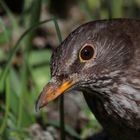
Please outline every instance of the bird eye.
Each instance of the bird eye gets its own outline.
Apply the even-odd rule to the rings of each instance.
[[[85,44],[81,49],[79,55],[79,57],[81,62],[85,62],[91,59],[91,58],[95,57],[95,47],[91,44]]]

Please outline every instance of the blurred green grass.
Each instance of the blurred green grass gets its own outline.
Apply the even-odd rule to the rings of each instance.
[[[5,22],[0,15],[0,139],[3,140],[21,140],[29,138],[31,139],[28,132],[28,127],[37,122],[37,118],[36,113],[34,109],[36,99],[43,86],[45,85],[50,78],[50,68],[49,64],[51,55],[51,50],[45,48],[37,50],[33,48],[32,42],[37,30],[27,30],[22,34],[24,26],[24,29],[38,28],[40,19],[41,8],[43,4],[48,4],[49,1],[34,0],[30,0],[30,2],[26,0],[24,2],[23,11],[19,17],[15,16],[9,8],[5,4],[3,0],[0,0],[1,7],[6,11],[6,17],[10,20],[10,25],[5,24]],[[89,0],[81,1],[83,0],[78,0],[77,5],[84,16],[86,20],[91,20],[107,18],[113,18],[124,17],[127,15],[126,17],[138,17],[136,10],[140,5],[139,0],[127,0],[127,4],[124,4],[123,0],[118,0],[116,4],[116,0]],[[87,129],[92,127],[94,132],[96,132],[96,130],[99,125],[94,117],[91,117],[91,113],[88,111],[86,106],[83,110],[87,117],[89,117],[90,122],[85,127],[81,136],[77,135],[73,129],[69,129],[67,130],[71,135],[75,135],[77,137],[83,137],[83,136]],[[18,61],[17,53],[21,51],[21,62],[18,64],[14,64],[14,59]],[[20,40],[15,42],[12,35],[15,31]],[[44,118],[45,113],[41,111],[40,117]],[[58,39],[61,40],[60,36],[57,32]],[[58,33],[58,29],[54,26],[54,27]],[[43,24],[47,24],[46,20]],[[50,23],[54,25],[54,21]],[[5,46],[7,48],[1,47],[1,46]],[[45,124],[47,121],[47,117],[46,119]],[[56,125],[55,123],[51,125]],[[20,23],[22,20],[22,24]]]

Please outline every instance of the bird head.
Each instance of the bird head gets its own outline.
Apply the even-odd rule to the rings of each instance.
[[[37,101],[37,108],[41,108],[54,99],[66,91],[73,89],[83,91],[91,91],[95,90],[101,91],[102,87],[107,87],[113,83],[117,78],[119,78],[124,71],[129,65],[130,59],[132,55],[132,48],[131,50],[132,44],[130,38],[122,30],[118,29],[114,29],[112,24],[105,21],[100,21],[87,23],[79,27],[75,30],[61,43],[59,47],[54,50],[51,61],[51,76],[52,78],[44,88],[39,97]]]

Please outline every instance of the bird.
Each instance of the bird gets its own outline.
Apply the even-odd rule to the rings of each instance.
[[[70,91],[76,90],[82,92],[87,103],[91,111],[99,122],[103,127],[105,131],[109,133],[113,140],[140,140],[140,19],[135,19],[120,18],[116,19],[110,19],[91,21],[83,24],[71,32],[65,40],[53,51],[50,64],[51,66],[51,79],[44,87],[37,100],[36,104],[36,108],[39,109],[43,107],[63,93]]]

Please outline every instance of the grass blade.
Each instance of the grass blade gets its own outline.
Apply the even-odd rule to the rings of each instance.
[[[6,42],[9,42],[9,37],[8,32],[4,23],[2,19],[0,17],[0,25],[3,31],[5,38]]]
[[[61,140],[65,140],[65,127],[64,112],[64,97],[63,93],[60,97],[60,108],[59,106],[60,114],[60,126],[61,136]],[[60,44],[62,42],[62,38],[58,23],[57,22],[55,16],[53,19],[55,26],[57,34],[59,41]]]
[[[6,103],[5,108],[5,113],[2,124],[0,128],[0,135],[3,133],[6,127],[6,125],[8,117],[10,104],[10,81],[8,76],[6,79],[6,94],[5,105]]]

